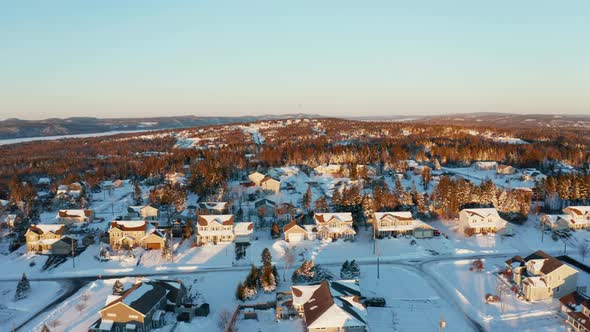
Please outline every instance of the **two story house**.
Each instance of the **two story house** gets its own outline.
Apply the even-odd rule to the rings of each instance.
[[[199,215],[197,218],[197,228],[198,242],[204,244],[208,243],[227,242],[232,242],[234,239],[234,233],[233,229],[234,225],[234,216],[230,213],[225,215]]]
[[[316,224],[317,232],[317,238],[321,239],[330,238],[334,239],[343,238],[352,238],[356,235],[356,231],[353,228],[353,221],[352,214],[348,212],[342,213],[314,213],[314,220]]]
[[[540,250],[522,259],[520,256],[515,256],[505,262],[507,269],[512,275],[512,280],[519,288],[524,297],[529,301],[537,301],[555,298],[559,298],[576,290],[577,286],[578,272],[577,270]]]
[[[65,232],[65,224],[34,224],[30,226],[25,234],[26,243],[28,252],[37,253],[51,251],[54,244],[62,238]]]
[[[470,209],[464,209],[459,212],[459,223],[465,233],[469,235],[483,233],[494,233],[506,227],[508,222],[501,218],[495,208],[474,208]]]
[[[59,210],[56,219],[60,222],[68,225],[93,222],[94,218],[94,211],[90,209],[65,209],[63,210]]]
[[[376,236],[395,236],[401,234],[410,234],[417,238],[430,238],[434,236],[434,228],[421,221],[413,218],[411,212],[403,211],[398,212],[375,212],[371,221],[373,225]]]
[[[569,215],[570,219],[570,228],[575,229],[584,229],[590,227],[590,206],[570,206],[562,210],[565,214]]]
[[[111,248],[116,249],[121,249],[138,247],[142,247],[146,249],[162,249],[165,244],[165,236],[161,231],[156,229],[154,225],[150,224],[145,220],[118,220],[112,222],[108,231]]]
[[[564,316],[566,322],[569,326],[568,331],[583,332],[590,332],[590,299],[585,295],[575,291],[560,298],[560,312],[562,316]]]
[[[101,318],[91,325],[88,330],[92,332],[147,332],[162,327],[164,323],[164,317],[167,312],[179,313],[183,306],[188,300],[186,287],[180,281],[166,280],[157,280],[139,282],[119,296],[120,295],[110,295],[107,299],[107,304],[99,312]]]

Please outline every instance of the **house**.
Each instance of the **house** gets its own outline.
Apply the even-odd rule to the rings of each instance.
[[[234,224],[234,229],[235,243],[248,243],[252,242],[253,238],[254,224],[251,222],[239,222]]]
[[[175,172],[173,173],[169,173],[165,175],[165,183],[172,185],[177,185],[182,187],[187,185],[188,181],[184,173]]]
[[[73,254],[71,253],[76,250],[78,245],[78,241],[75,239],[71,238],[67,236],[64,236],[54,243],[53,244],[51,250],[52,254],[57,255],[65,256]]]
[[[265,177],[265,175],[258,172],[254,172],[248,175],[248,179],[252,182],[257,186],[260,186],[262,181]]]
[[[434,236],[434,228],[419,220],[413,218],[411,212],[375,212],[372,221],[375,233],[378,236],[395,236],[401,234],[410,234],[417,238],[430,238]]]
[[[501,164],[497,166],[496,169],[497,174],[507,175],[511,175],[515,173],[516,171],[516,170],[513,166]]]
[[[21,222],[21,218],[19,215],[15,214],[7,214],[2,217],[2,224],[4,224],[10,229],[12,229]]]
[[[569,215],[565,214],[557,215],[544,214],[540,219],[542,226],[547,229],[554,231],[564,231],[570,229]]]
[[[353,228],[353,221],[352,214],[348,212],[343,213],[315,213],[314,218],[317,228],[317,238],[322,239],[329,238],[333,239],[344,238],[352,238],[356,235],[356,231]]]
[[[275,192],[273,193],[279,193],[280,191],[281,182],[271,177],[267,176],[260,182],[260,186],[263,190]]]
[[[56,214],[56,219],[60,222],[69,225],[75,224],[92,222],[94,219],[94,211],[90,209],[66,209],[62,210],[59,210],[57,216]]]
[[[228,212],[228,206],[229,208],[228,202],[198,202],[196,208],[196,213],[200,215],[201,214],[223,214]]]
[[[348,171],[344,166],[337,164],[330,164],[328,165],[321,165],[314,168],[314,172],[319,175],[339,175],[346,176],[348,175]]]
[[[496,169],[497,165],[497,162],[493,161],[478,161],[474,163],[474,168],[478,170],[492,170]]]
[[[139,205],[137,206],[130,206],[128,207],[128,211],[129,215],[147,220],[159,220],[160,212],[159,214],[159,209],[150,205]]]
[[[305,225],[301,226],[297,224],[295,220],[293,220],[289,223],[283,227],[283,233],[285,241],[293,243],[298,242],[305,240],[314,240],[317,232],[317,228],[313,225]]]
[[[51,251],[53,244],[60,240],[65,232],[65,224],[34,224],[30,226],[25,234],[26,243],[28,252],[37,253]]]
[[[564,296],[559,299],[560,305],[560,312],[562,316],[565,316],[566,323],[571,327],[571,331],[580,332],[586,332],[590,331],[590,300],[587,296],[576,291],[575,291]]]
[[[590,206],[570,206],[562,210],[563,212],[569,215],[570,219],[570,228],[575,229],[579,229],[588,228],[590,225]]]
[[[89,332],[117,332],[121,331],[130,332],[146,332],[163,326],[166,312],[181,313],[183,305],[188,301],[186,288],[180,281],[164,280],[158,280],[154,281],[144,281],[136,284],[121,295],[108,295],[106,304],[99,312],[100,318],[88,328]]]
[[[234,234],[233,230],[234,224],[234,216],[230,213],[225,215],[201,215],[197,217],[197,228],[198,242],[204,244],[208,243],[227,242],[232,242],[234,239]]]
[[[469,235],[490,232],[494,233],[505,228],[507,226],[507,222],[501,218],[495,208],[475,208],[471,209],[464,209],[459,212],[459,222],[465,233]]]
[[[507,270],[511,273],[513,282],[528,301],[537,301],[555,298],[559,298],[576,290],[577,286],[578,272],[577,270],[540,250],[522,259],[520,256],[515,256],[506,261]]]
[[[522,176],[523,180],[528,181],[534,181],[538,182],[546,178],[546,175],[543,174],[537,170],[533,168],[531,169],[526,169],[522,171]]]
[[[165,235],[153,225],[148,223],[146,220],[118,220],[112,222],[108,231],[111,248],[115,249],[139,247],[143,247],[145,249],[162,249],[165,244]]]
[[[80,198],[84,193],[88,195],[89,192],[86,187],[86,184],[82,182],[75,182],[68,185],[59,185],[57,189],[56,196],[68,196],[75,199]]]
[[[267,217],[271,217],[275,215],[275,210],[276,212],[277,205],[274,201],[264,198],[263,198],[254,202],[254,206],[256,213],[258,216]]]
[[[361,332],[368,331],[367,320],[367,312],[363,305],[359,302],[359,295],[342,295],[333,289],[327,281],[323,281],[316,285],[298,286],[291,286],[293,298],[293,307],[303,319],[308,332],[330,331],[351,332]],[[333,293],[340,295],[333,295]]]

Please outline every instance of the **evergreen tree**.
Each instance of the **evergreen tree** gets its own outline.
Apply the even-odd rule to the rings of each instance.
[[[271,229],[271,236],[274,240],[275,239],[280,237],[280,229],[277,222],[273,222]]]
[[[302,201],[302,202],[304,209],[309,210],[311,206],[312,195],[311,186],[312,185],[308,185],[307,189],[303,196]]]
[[[112,288],[112,294],[115,295],[121,295],[124,291],[124,286],[121,282],[121,281],[117,279]]]
[[[48,327],[44,324],[41,330],[41,332],[51,332]]]
[[[20,300],[26,298],[30,294],[31,290],[30,282],[29,281],[24,272],[21,279],[18,283],[17,288],[15,294],[15,300]]]
[[[262,251],[261,258],[263,265],[263,267],[270,267],[272,264],[272,257],[269,249],[267,248],[266,248]]]
[[[340,191],[338,189],[334,189],[333,196],[332,194],[331,200],[332,206],[337,210],[342,203],[342,199]]]
[[[343,264],[340,271],[340,278],[344,279],[348,279],[348,277],[347,277],[350,270],[349,262],[347,259]]]
[[[241,282],[239,282],[237,286],[235,295],[237,300],[244,301],[245,299],[245,287],[243,283]]]
[[[356,279],[360,277],[360,269],[358,265],[355,260],[352,260],[350,263],[349,269],[351,274],[351,279]]]
[[[143,204],[142,190],[141,189],[138,183],[136,182],[134,187],[133,198],[135,202],[136,205],[140,205]]]

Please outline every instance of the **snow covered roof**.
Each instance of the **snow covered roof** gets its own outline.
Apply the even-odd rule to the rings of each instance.
[[[111,229],[115,228],[119,229],[123,231],[145,231],[147,227],[147,221],[143,220],[116,220],[111,223]]]
[[[499,214],[495,208],[473,208],[471,209],[464,209],[463,208],[462,213],[463,211],[471,215],[476,215],[485,218],[489,216],[494,217],[500,218]]]
[[[239,222],[234,224],[234,231],[235,235],[248,235],[253,233],[253,229],[254,227],[252,222]]]
[[[223,210],[226,208],[228,203],[226,202],[199,202],[198,204],[199,208],[203,209],[216,210],[222,211]]]
[[[579,215],[583,215],[590,214],[590,206],[570,206],[566,208],[565,207],[564,212],[569,213],[570,213],[570,211],[574,214]]]
[[[317,222],[321,223],[325,223],[335,219],[341,222],[351,222],[353,221],[352,214],[349,212],[344,212],[342,213],[316,213],[314,214],[314,218]]]
[[[223,225],[233,225],[234,223],[234,216],[231,214],[225,214],[223,215],[199,215],[197,219],[199,226],[207,226],[214,221]]]
[[[34,224],[29,227],[29,231],[31,231],[36,233],[40,235],[49,232],[57,235],[61,235],[65,226],[62,224]]]
[[[375,212],[374,215],[376,220],[380,220],[388,216],[395,217],[393,218],[405,220],[413,219],[412,213],[408,211],[399,211],[397,212]]]
[[[169,290],[158,282],[139,282],[123,293],[120,297],[116,298],[102,309],[103,310],[117,303],[122,303],[145,315],[168,294]]]
[[[79,217],[80,218],[90,217],[92,214],[92,210],[88,209],[65,209],[63,210],[59,210],[57,215],[56,218]]]

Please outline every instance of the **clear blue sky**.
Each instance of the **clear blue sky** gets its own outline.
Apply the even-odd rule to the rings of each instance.
[[[590,114],[590,1],[499,0],[331,1],[326,0],[300,1],[57,1],[3,1],[0,5],[0,118],[14,117],[31,119],[74,116],[127,117],[192,114],[208,116],[298,112],[343,115],[432,114],[439,113],[487,111],[530,113],[567,113]]]

